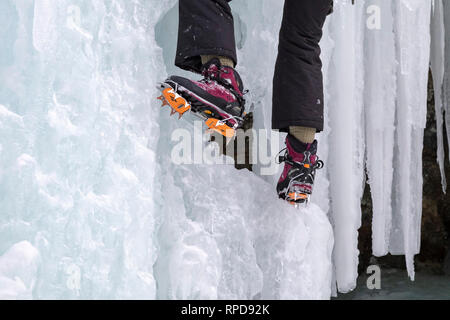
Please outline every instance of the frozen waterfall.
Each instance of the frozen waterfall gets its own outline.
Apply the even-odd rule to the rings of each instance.
[[[201,134],[186,121],[173,121],[165,108],[160,110],[155,85],[169,74],[182,73],[173,66],[177,26],[177,0],[141,0],[1,0],[0,11],[0,298],[110,299],[326,299],[335,293],[352,291],[356,285],[358,260],[358,229],[361,223],[360,203],[367,173],[373,200],[373,254],[380,257],[389,253],[405,255],[410,277],[414,279],[414,256],[420,252],[420,227],[422,203],[422,151],[426,114],[428,72],[431,60],[437,96],[439,163],[444,167],[443,125],[449,123],[448,98],[447,48],[443,44],[448,37],[450,6],[441,0],[356,0],[335,0],[335,12],[327,20],[322,44],[326,97],[326,131],[320,135],[319,152],[327,167],[319,173],[313,201],[308,207],[296,209],[277,199],[273,187],[279,175],[259,176],[259,163],[254,173],[235,170],[232,165],[174,165],[171,160],[173,129],[187,129],[197,139]],[[251,92],[249,98],[255,107],[255,129],[270,129],[272,81],[283,3],[279,0],[233,0],[240,73]],[[283,142],[277,139],[271,149]]]

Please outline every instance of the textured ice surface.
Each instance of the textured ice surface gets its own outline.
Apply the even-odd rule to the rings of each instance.
[[[7,39],[6,53],[1,61],[0,112],[0,190],[0,252],[4,252],[16,242],[27,240],[39,251],[41,258],[40,270],[33,294],[33,298],[153,298],[156,294],[156,283],[153,274],[153,265],[156,260],[158,243],[153,238],[157,231],[157,220],[162,216],[155,211],[155,178],[156,168],[155,151],[158,138],[158,112],[151,112],[154,96],[153,85],[164,72],[160,50],[155,44],[152,21],[156,22],[165,4],[158,3],[151,7],[136,2],[86,1],[39,1],[1,1],[0,11],[8,16],[6,28],[1,28]]]
[[[331,255],[333,244],[332,230],[325,213],[312,203],[308,209],[298,210],[275,198],[273,186],[249,172],[239,172],[230,166],[176,166],[170,161],[172,128],[189,127],[186,121],[177,122],[168,118],[167,110],[160,112],[155,83],[167,75],[164,60],[174,56],[161,50],[156,41],[163,35],[155,27],[177,2],[173,1],[1,1],[0,10],[2,17],[0,75],[0,262],[1,296],[9,298],[143,298],[329,298],[331,293]],[[164,38],[175,45],[176,37]]]
[[[5,252],[0,258],[0,300],[7,299],[28,299],[32,298],[32,293],[37,277],[37,273],[39,262],[39,254],[36,248],[32,246],[30,242],[24,241],[14,245]]]
[[[7,274],[4,281],[14,281],[6,293],[11,297],[66,298],[328,298],[333,291],[347,292],[356,286],[358,257],[357,232],[361,219],[360,201],[366,166],[374,202],[373,249],[375,255],[406,254],[410,276],[414,276],[412,257],[419,251],[422,184],[421,161],[431,34],[434,40],[433,65],[435,70],[443,65],[436,40],[444,36],[439,14],[433,14],[433,27],[430,32],[431,0],[358,0],[353,7],[350,0],[335,0],[335,13],[328,18],[322,43],[326,99],[325,130],[320,136],[320,156],[327,165],[318,176],[313,202],[308,209],[296,210],[277,200],[273,189],[278,175],[262,177],[224,165],[175,165],[169,160],[173,144],[170,134],[177,128],[192,129],[188,122],[169,119],[167,110],[159,111],[155,83],[173,73],[184,74],[173,66],[177,26],[176,1],[143,0],[51,1],[2,0],[0,4],[0,235],[0,254],[7,265],[17,252],[28,252],[19,270],[29,269],[30,278]],[[249,101],[255,105],[255,128],[270,128],[272,80],[283,2],[278,0],[233,0],[232,5],[235,16],[240,72],[250,93]],[[444,110],[448,109],[448,71],[444,77]],[[448,6],[444,3],[444,30],[448,29]],[[381,14],[381,23],[377,29],[377,12]],[[334,228],[334,241],[327,215]]]
[[[325,214],[313,204],[307,209],[296,209],[285,203],[268,196],[272,190],[272,186],[250,173],[244,171],[236,173],[232,166],[173,166],[169,163],[163,167],[161,184],[166,191],[162,195],[162,211],[165,217],[158,234],[161,248],[155,267],[155,272],[159,285],[158,298],[171,299],[199,298],[208,299],[215,298],[234,299],[238,298],[289,299],[309,298],[314,299],[328,298],[331,293],[331,252],[333,244],[331,227]]]

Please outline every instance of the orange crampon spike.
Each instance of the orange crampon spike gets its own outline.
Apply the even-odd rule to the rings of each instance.
[[[191,109],[191,107],[189,103],[182,97],[175,92],[172,88],[167,88],[162,91],[162,96],[158,97],[159,100],[163,101],[162,107],[168,104],[171,108],[171,116],[175,114],[176,113],[178,113],[180,118],[181,118],[184,113]]]
[[[163,95],[159,96],[157,99],[162,101],[162,103],[161,107],[163,107],[169,105],[169,104],[166,99],[165,99]]]
[[[209,129],[217,132],[228,138],[232,138],[235,134],[235,130],[227,125],[214,118],[209,118],[205,123]]]

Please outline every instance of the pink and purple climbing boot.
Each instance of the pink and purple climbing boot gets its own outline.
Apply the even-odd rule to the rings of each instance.
[[[240,127],[243,121],[245,105],[243,82],[235,69],[231,67],[221,65],[219,59],[214,58],[203,66],[202,71],[203,79],[196,81],[178,76],[171,76],[165,82],[161,84],[163,97],[172,108],[181,115],[188,110],[200,115],[206,121],[209,127],[208,120],[216,126],[223,125],[233,130],[235,130]],[[163,92],[167,89],[167,97]],[[175,109],[171,104],[176,105]],[[181,103],[184,99],[184,105]]]
[[[283,172],[277,185],[277,192],[280,198],[284,199],[293,204],[303,203],[308,201],[312,193],[315,179],[316,170],[323,168],[323,162],[317,158],[317,140],[310,144],[305,144],[299,141],[291,135],[288,135],[286,139],[286,151],[284,155],[279,158],[280,163],[284,162],[285,164]]]

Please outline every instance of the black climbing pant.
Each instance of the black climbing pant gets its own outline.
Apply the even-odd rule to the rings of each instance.
[[[285,0],[282,24],[279,36],[278,56],[275,68],[273,84],[272,128],[287,131],[290,126],[302,126],[316,128],[318,132],[323,130],[323,85],[322,66],[319,43],[322,37],[322,30],[326,17],[332,11],[332,0]],[[200,55],[217,55],[229,57],[237,64],[233,17],[227,0],[179,0],[179,22],[178,45],[175,64],[181,68],[199,73],[202,67]]]

